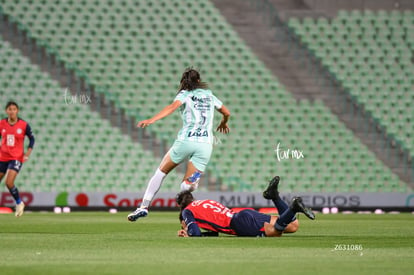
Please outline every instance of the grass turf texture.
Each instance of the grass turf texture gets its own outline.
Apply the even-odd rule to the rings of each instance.
[[[219,237],[199,238],[177,238],[176,233],[179,228],[177,213],[167,212],[150,212],[149,216],[134,223],[127,222],[126,213],[111,214],[102,212],[82,212],[69,214],[37,213],[26,213],[21,219],[9,214],[0,215],[0,274],[7,274],[252,274],[262,274],[266,272],[287,274],[410,274],[414,267],[412,255],[414,255],[414,218],[412,214],[386,215],[317,215],[316,221],[310,221],[303,216],[299,218],[301,226],[296,234],[286,234],[281,238],[241,238],[223,235]],[[361,245],[363,250],[352,250],[353,245]]]

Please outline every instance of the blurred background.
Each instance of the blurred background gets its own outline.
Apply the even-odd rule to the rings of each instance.
[[[174,99],[182,72],[186,67],[193,66],[199,70],[203,79],[231,111],[229,136],[218,134],[211,161],[200,185],[200,192],[217,192],[260,193],[275,174],[281,177],[284,193],[314,193],[347,194],[352,193],[411,194],[414,186],[414,1],[365,0],[171,0],[0,0],[0,97],[2,104],[14,99],[21,106],[20,117],[29,122],[37,139],[31,160],[25,164],[15,183],[20,190],[31,192],[104,192],[124,192],[142,195],[161,158],[172,144],[182,123],[178,112],[142,130],[135,127],[137,121],[150,117]],[[161,191],[178,192],[185,166],[167,176]]]

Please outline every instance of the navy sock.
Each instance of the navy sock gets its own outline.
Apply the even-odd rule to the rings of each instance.
[[[288,204],[284,201],[278,196],[278,198],[272,200],[275,205],[275,206],[278,210],[280,216],[282,214],[289,208]],[[296,220],[296,216],[293,216],[292,220],[289,222],[294,222],[292,221]]]
[[[287,226],[290,223],[297,218],[295,217],[296,213],[288,207],[278,218],[274,226],[276,230],[280,231],[280,232],[284,231],[284,230]]]
[[[278,198],[276,199],[272,199],[272,201],[280,214],[286,211],[287,208],[288,210],[288,206],[289,207],[287,203],[285,202],[278,196]]]
[[[9,189],[10,194],[13,196],[16,202],[16,204],[20,204],[21,202],[20,195],[19,197],[19,192],[16,186],[12,187],[14,188]]]

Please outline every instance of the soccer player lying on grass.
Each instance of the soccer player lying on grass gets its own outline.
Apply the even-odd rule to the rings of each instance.
[[[313,220],[315,216],[311,209],[305,207],[300,197],[293,197],[290,207],[280,198],[278,190],[279,178],[277,175],[269,182],[269,186],[263,193],[263,197],[272,201],[279,212],[279,217],[267,215],[254,210],[247,209],[236,213],[218,202],[213,200],[195,200],[190,191],[183,191],[178,194],[176,199],[177,203],[180,207],[180,219],[182,227],[178,232],[178,237],[190,237],[203,236],[200,228],[213,232],[222,233],[240,236],[255,236],[278,237],[282,236],[282,233],[293,233],[297,231],[299,224],[296,218],[296,213],[300,212],[305,214],[309,218]]]

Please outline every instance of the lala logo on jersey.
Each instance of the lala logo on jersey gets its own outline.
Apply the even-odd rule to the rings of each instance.
[[[21,134],[22,133],[22,129],[20,128],[17,129],[17,134]]]
[[[208,137],[208,132],[207,130],[201,131],[201,129],[199,128],[197,129],[195,130],[197,131],[192,132],[194,131],[189,131],[188,136],[189,137]]]

